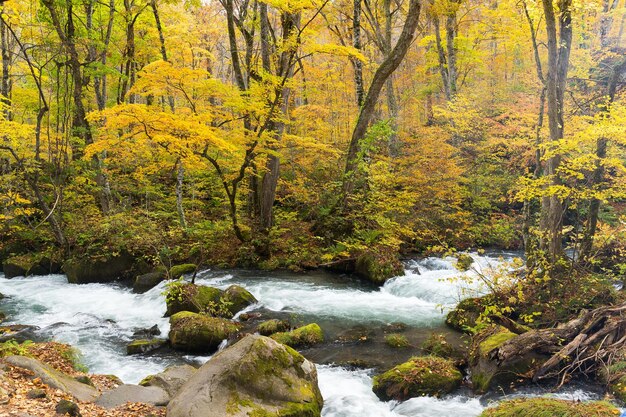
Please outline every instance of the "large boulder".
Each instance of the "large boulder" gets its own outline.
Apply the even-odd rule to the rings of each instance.
[[[183,276],[183,275],[192,273],[196,271],[197,267],[195,264],[178,264],[180,265],[175,265],[171,267],[169,271],[170,279],[177,279]]]
[[[440,396],[451,392],[460,386],[462,379],[462,374],[451,361],[436,356],[427,356],[423,357],[414,357],[409,360],[374,378],[373,383],[373,391],[383,401],[395,400],[402,401],[415,397],[426,396]]]
[[[133,285],[133,292],[138,293],[143,293],[153,288],[163,281],[167,278],[167,274],[165,270],[159,270],[151,272],[145,274],[139,275],[135,278]]]
[[[272,334],[271,338],[283,344],[293,347],[301,348],[302,347],[309,347],[324,342],[324,337],[323,332],[319,325],[314,323],[298,328],[289,332],[281,332]]]
[[[54,369],[50,366],[38,360],[22,356],[9,356],[5,358],[5,362],[11,365],[32,371],[35,377],[40,378],[42,382],[52,388],[61,390],[65,393],[70,395],[80,401],[93,402],[100,396],[100,392],[92,386],[79,382],[70,376]]]
[[[448,326],[458,331],[470,333],[469,329],[476,326],[476,321],[484,309],[483,300],[484,299],[476,297],[477,298],[468,298],[463,300],[452,310],[448,314],[445,321]]]
[[[545,361],[547,358],[537,353],[532,353],[521,356],[514,361],[503,364],[496,363],[491,357],[490,353],[501,346],[506,342],[518,336],[501,326],[492,326],[473,336],[470,348],[469,357],[469,367],[471,375],[471,379],[474,390],[479,393],[483,393],[493,388],[500,388],[505,389],[509,387],[510,383],[520,378],[521,375],[525,374],[535,366]]]
[[[146,387],[137,385],[123,384],[109,391],[104,392],[100,398],[96,402],[97,405],[106,408],[114,408],[128,402],[149,404],[157,406],[163,406],[168,404],[169,400],[169,396],[166,391],[158,387]]]
[[[275,333],[281,332],[285,332],[289,330],[290,326],[289,322],[287,320],[272,319],[261,322],[257,327],[257,332],[262,335],[269,336]]]
[[[197,285],[188,283],[172,282],[168,287],[166,297],[166,316],[170,316],[183,311],[198,313],[203,312],[210,312],[214,315],[219,315],[220,298],[223,292],[219,289],[207,286]],[[230,315],[230,311],[225,310],[226,315]]]
[[[242,287],[237,285],[232,285],[223,292],[222,298],[226,303],[228,309],[232,315],[236,314],[240,311],[253,304],[257,302],[257,299],[248,291]]]
[[[135,259],[130,254],[120,254],[120,255],[104,259],[76,258],[67,260],[63,265],[63,269],[67,276],[68,282],[77,284],[90,283],[100,283],[109,282],[129,276],[132,272],[133,267],[135,263]]]
[[[239,323],[232,322],[226,319],[212,317],[205,315],[185,311],[174,314],[170,319],[170,328],[169,337],[171,345],[174,349],[199,353],[210,353],[216,350],[224,339],[228,338],[237,332],[241,326]]]
[[[400,276],[404,275],[404,268],[402,264],[398,259],[396,254],[385,250],[373,252],[366,252],[357,257],[355,264],[355,272],[360,276],[375,284],[382,285],[389,279],[396,276]]]
[[[43,255],[35,253],[31,253],[21,255],[13,256],[4,260],[2,266],[6,278],[12,278],[21,276],[46,275],[52,273],[58,273],[60,268],[58,263]]]
[[[607,402],[579,402],[550,398],[522,398],[502,402],[491,408],[486,409],[479,417],[537,417],[541,416],[558,417],[615,417],[620,415],[620,410],[613,405]]]
[[[166,391],[170,397],[173,397],[180,389],[195,373],[197,369],[190,365],[183,365],[179,366],[173,366],[166,368],[163,372],[153,375],[148,376],[141,381],[139,385],[146,386],[153,386],[158,387]]]
[[[217,354],[197,371],[170,402],[167,408],[167,417],[242,417],[257,416],[294,417],[320,417],[323,401],[318,386],[317,373],[314,365],[292,349],[263,336],[255,335],[248,335],[237,343]]]

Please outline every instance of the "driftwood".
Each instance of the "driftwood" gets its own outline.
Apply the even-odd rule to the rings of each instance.
[[[616,306],[601,307],[590,311],[584,311],[575,319],[554,328],[525,331],[519,334],[522,329],[508,321],[496,318],[496,322],[519,335],[507,341],[489,353],[489,359],[493,361],[500,367],[513,362],[526,355],[533,353],[549,354],[550,358],[533,372],[532,378],[535,382],[542,379],[559,377],[561,386],[573,373],[591,374],[596,371],[600,366],[611,362],[626,345],[626,303]]]

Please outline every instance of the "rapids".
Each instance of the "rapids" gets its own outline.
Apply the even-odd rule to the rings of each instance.
[[[432,330],[445,331],[442,326],[446,311],[462,298],[483,293],[485,289],[479,276],[492,268],[505,267],[515,254],[483,255],[472,254],[474,271],[459,274],[452,258],[431,258],[407,262],[405,276],[393,278],[381,288],[375,288],[352,278],[320,272],[299,275],[287,273],[239,270],[208,270],[199,274],[197,283],[224,288],[232,284],[242,285],[255,295],[259,302],[247,310],[279,312],[303,322],[317,321],[332,340],[352,326],[383,326],[400,321],[409,326],[408,333],[415,341],[425,338]],[[115,374],[127,383],[136,383],[148,374],[157,373],[169,365],[184,362],[202,363],[210,358],[184,356],[173,352],[141,356],[126,356],[125,345],[132,339],[134,331],[157,325],[165,336],[169,330],[168,320],[164,317],[164,283],[143,294],[134,294],[129,287],[121,284],[68,284],[64,275],[6,279],[0,273],[0,292],[9,297],[2,301],[2,310],[6,312],[10,323],[29,324],[39,326],[38,336],[74,345],[83,353],[83,361],[92,373]],[[329,364],[336,358],[332,351],[342,351],[342,345],[332,344],[319,351],[304,352],[318,363],[320,387],[325,400],[323,415],[327,417],[387,417],[396,416],[419,417],[473,417],[479,415],[488,401],[465,393],[439,399],[427,397],[412,399],[401,404],[379,401],[371,390],[372,370],[350,370]],[[580,390],[561,394],[568,398],[588,399],[598,396]],[[356,354],[381,355],[375,344],[372,352],[356,351]]]

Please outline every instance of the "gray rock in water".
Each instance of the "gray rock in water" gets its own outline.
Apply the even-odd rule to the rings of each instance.
[[[136,340],[132,342],[127,345],[127,355],[141,354],[149,352],[157,349],[163,346],[167,343],[165,339],[149,339],[151,340],[144,339]]]
[[[165,271],[156,271],[136,276],[133,286],[133,292],[138,293],[143,293],[151,289],[167,278],[167,275]]]
[[[137,385],[125,384],[111,390],[103,393],[101,397],[96,401],[96,404],[105,408],[114,408],[124,404],[127,402],[133,402],[149,404],[157,406],[162,406],[167,405],[170,399],[166,391],[158,387],[145,387]]]
[[[188,380],[194,375],[197,370],[193,366],[187,365],[183,365],[181,366],[175,366],[169,367],[163,372],[145,378],[140,384],[143,386],[153,386],[161,388],[166,391],[169,396],[173,397]]]
[[[32,371],[36,377],[40,378],[42,382],[52,388],[60,390],[71,395],[79,401],[93,402],[100,396],[100,392],[96,389],[88,385],[79,382],[70,376],[54,369],[48,365],[35,359],[21,356],[10,356],[5,358],[5,362],[11,365]]]
[[[292,349],[264,336],[249,335],[232,346],[220,352],[199,369],[179,391],[169,404],[167,410],[167,417],[246,417],[252,415],[265,415],[311,417],[320,417],[323,402],[318,386],[317,373],[314,365]]]
[[[36,340],[37,338],[35,333],[40,328],[36,326],[26,325],[9,325],[5,326],[0,326],[0,342],[6,342],[4,341],[14,340],[21,343],[27,340]]]

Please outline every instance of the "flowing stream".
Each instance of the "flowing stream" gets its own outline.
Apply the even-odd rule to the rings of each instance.
[[[237,283],[253,293],[260,302],[247,310],[282,315],[297,323],[318,322],[324,330],[327,340],[334,341],[351,332],[376,330],[369,334],[375,340],[385,327],[400,322],[407,325],[406,335],[415,347],[433,331],[448,332],[443,325],[446,311],[462,298],[482,293],[485,289],[480,274],[487,274],[490,269],[504,268],[514,254],[504,254],[485,256],[474,254],[473,270],[463,274],[456,270],[452,258],[431,258],[407,262],[405,276],[392,279],[381,288],[375,288],[352,278],[319,272],[300,275],[287,273],[239,270],[205,271],[198,276],[197,283],[224,288]],[[165,306],[162,284],[143,294],[134,294],[127,286],[120,284],[69,285],[64,275],[6,279],[0,273],[0,292],[7,297],[0,304],[10,323],[28,324],[38,326],[37,336],[71,344],[81,350],[84,362],[92,373],[115,374],[127,383],[136,383],[147,375],[159,372],[169,365],[184,362],[202,363],[210,357],[193,357],[171,352],[140,356],[126,356],[125,345],[132,339],[135,331],[157,325],[165,336],[169,330],[168,320],[163,317]],[[488,401],[466,392],[439,399],[429,397],[417,398],[401,403],[379,401],[371,390],[372,370],[350,370],[334,365],[355,357],[385,364],[401,362],[404,358],[396,351],[384,348],[383,343],[375,341],[363,345],[328,343],[321,348],[304,351],[305,355],[318,363],[319,383],[325,400],[324,417],[389,417],[396,416],[419,417],[474,417],[480,414]],[[558,395],[567,398],[584,400],[599,396],[584,389],[570,389]],[[408,351],[405,358],[418,350]],[[538,395],[536,391],[524,395]]]

